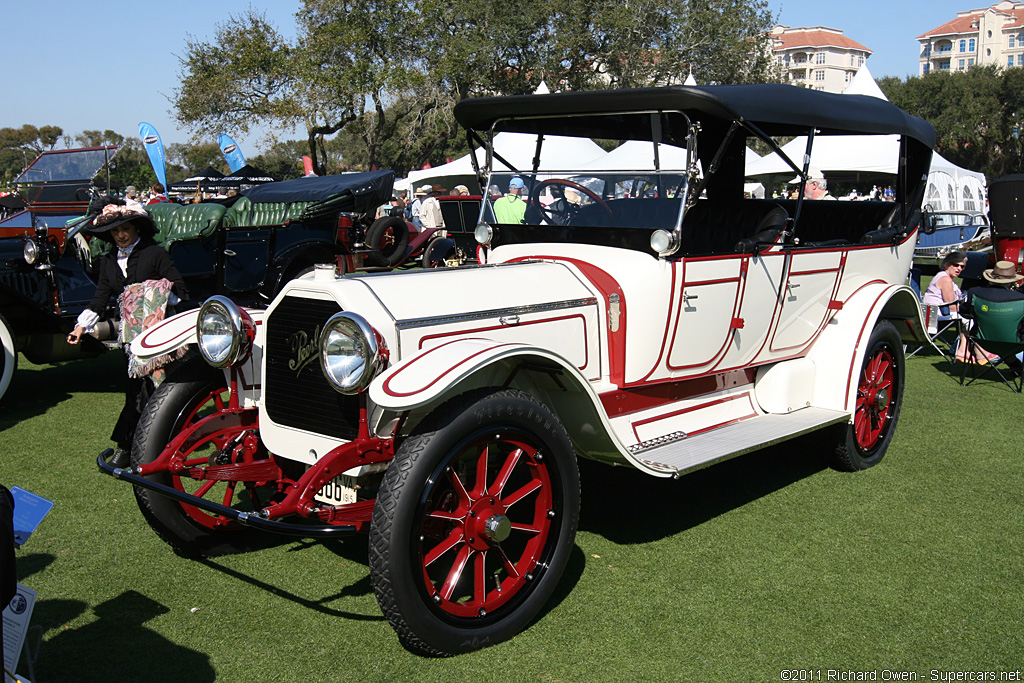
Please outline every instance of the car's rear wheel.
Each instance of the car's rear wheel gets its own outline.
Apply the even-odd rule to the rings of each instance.
[[[366,257],[366,262],[370,265],[380,267],[393,267],[399,263],[405,258],[409,242],[409,235],[408,226],[402,217],[383,217],[374,222],[367,231],[365,240],[367,248],[371,250]]]
[[[491,389],[472,392],[442,405],[401,445],[383,480],[375,506],[370,531],[370,575],[380,607],[406,647],[431,656],[448,656],[498,643],[518,633],[541,610],[559,581],[574,542],[579,506],[579,476],[572,445],[556,416],[524,391]]]
[[[882,460],[893,436],[902,404],[905,370],[905,359],[901,338],[891,322],[883,320],[876,325],[870,337],[862,366],[856,378],[857,387],[852,424],[844,425],[842,437],[835,451],[834,465],[838,469],[849,471],[861,470],[875,465]]]
[[[138,466],[153,463],[175,436],[204,419],[214,417],[217,423],[182,444],[180,449],[184,456],[184,469],[181,473],[161,472],[148,475],[147,479],[220,504],[247,510],[257,510],[271,492],[266,482],[224,478],[223,470],[217,477],[204,478],[210,467],[221,465],[266,465],[268,470],[274,469],[271,458],[258,439],[254,414],[250,417],[228,410],[230,396],[222,372],[213,370],[197,359],[159,386],[151,397],[137,427],[132,452],[132,466]],[[212,556],[252,549],[265,542],[266,535],[243,526],[232,520],[163,496],[143,487],[135,487],[135,495],[142,514],[157,534],[182,554],[190,556]]]
[[[436,237],[430,241],[424,251],[421,264],[423,268],[441,268],[446,267],[456,258],[458,253],[455,244],[450,238],[444,237]]]
[[[15,342],[13,330],[5,318],[0,314],[0,399],[1,401],[10,385],[17,366],[18,354]]]

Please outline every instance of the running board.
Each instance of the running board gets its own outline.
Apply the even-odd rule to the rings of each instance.
[[[831,425],[850,421],[850,413],[822,408],[805,408],[786,414],[766,414],[696,435],[673,440],[668,443],[634,453],[634,457],[642,463],[660,471],[672,473],[676,476],[785,441]]]

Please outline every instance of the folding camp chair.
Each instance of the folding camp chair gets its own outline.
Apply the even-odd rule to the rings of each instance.
[[[971,378],[967,385],[992,371],[1016,393],[1021,393],[1022,387],[1021,365],[1016,355],[1024,351],[1024,343],[1018,336],[1018,327],[1024,317],[1024,300],[1004,302],[992,302],[974,294],[971,300],[973,312],[973,324],[967,332],[967,358],[974,358],[986,351],[1000,357],[982,365],[967,362],[963,364],[960,381],[964,386],[968,365],[973,369]]]
[[[918,297],[927,333],[932,344],[948,362],[953,363],[957,340],[959,339],[961,318],[955,314],[951,315],[947,305],[957,302],[951,302],[941,305],[927,304],[923,303],[920,282],[921,273],[919,269],[915,268],[910,270],[909,286],[914,290]],[[924,348],[925,343],[915,348],[906,350],[905,357],[910,358]]]

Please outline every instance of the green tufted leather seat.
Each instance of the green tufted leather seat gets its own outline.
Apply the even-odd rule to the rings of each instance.
[[[288,203],[256,203],[252,204],[251,225],[260,226],[280,225],[285,221],[288,215]]]
[[[242,196],[226,211],[223,221],[224,227],[237,227],[251,225],[250,220],[252,204],[248,197]]]
[[[206,204],[201,203],[181,207],[174,215],[174,219],[166,236],[163,241],[164,246],[168,248],[173,242],[208,237],[214,234],[227,210],[223,205],[210,203]]]
[[[175,217],[178,211],[184,208],[180,205],[175,203],[158,203],[145,206],[146,210],[154,221],[157,231],[154,239],[158,243],[163,244],[171,232]]]
[[[302,202],[294,202],[289,205],[286,220],[299,220],[303,212],[313,202],[307,201]]]

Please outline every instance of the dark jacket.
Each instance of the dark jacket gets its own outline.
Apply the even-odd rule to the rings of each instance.
[[[166,250],[157,244],[149,237],[142,237],[129,256],[127,263],[127,277],[123,274],[117,263],[117,246],[99,260],[99,280],[96,292],[88,308],[102,316],[112,297],[117,297],[122,293],[127,285],[154,279],[167,279],[173,283],[173,292],[183,301],[188,299],[188,292],[183,279]]]

